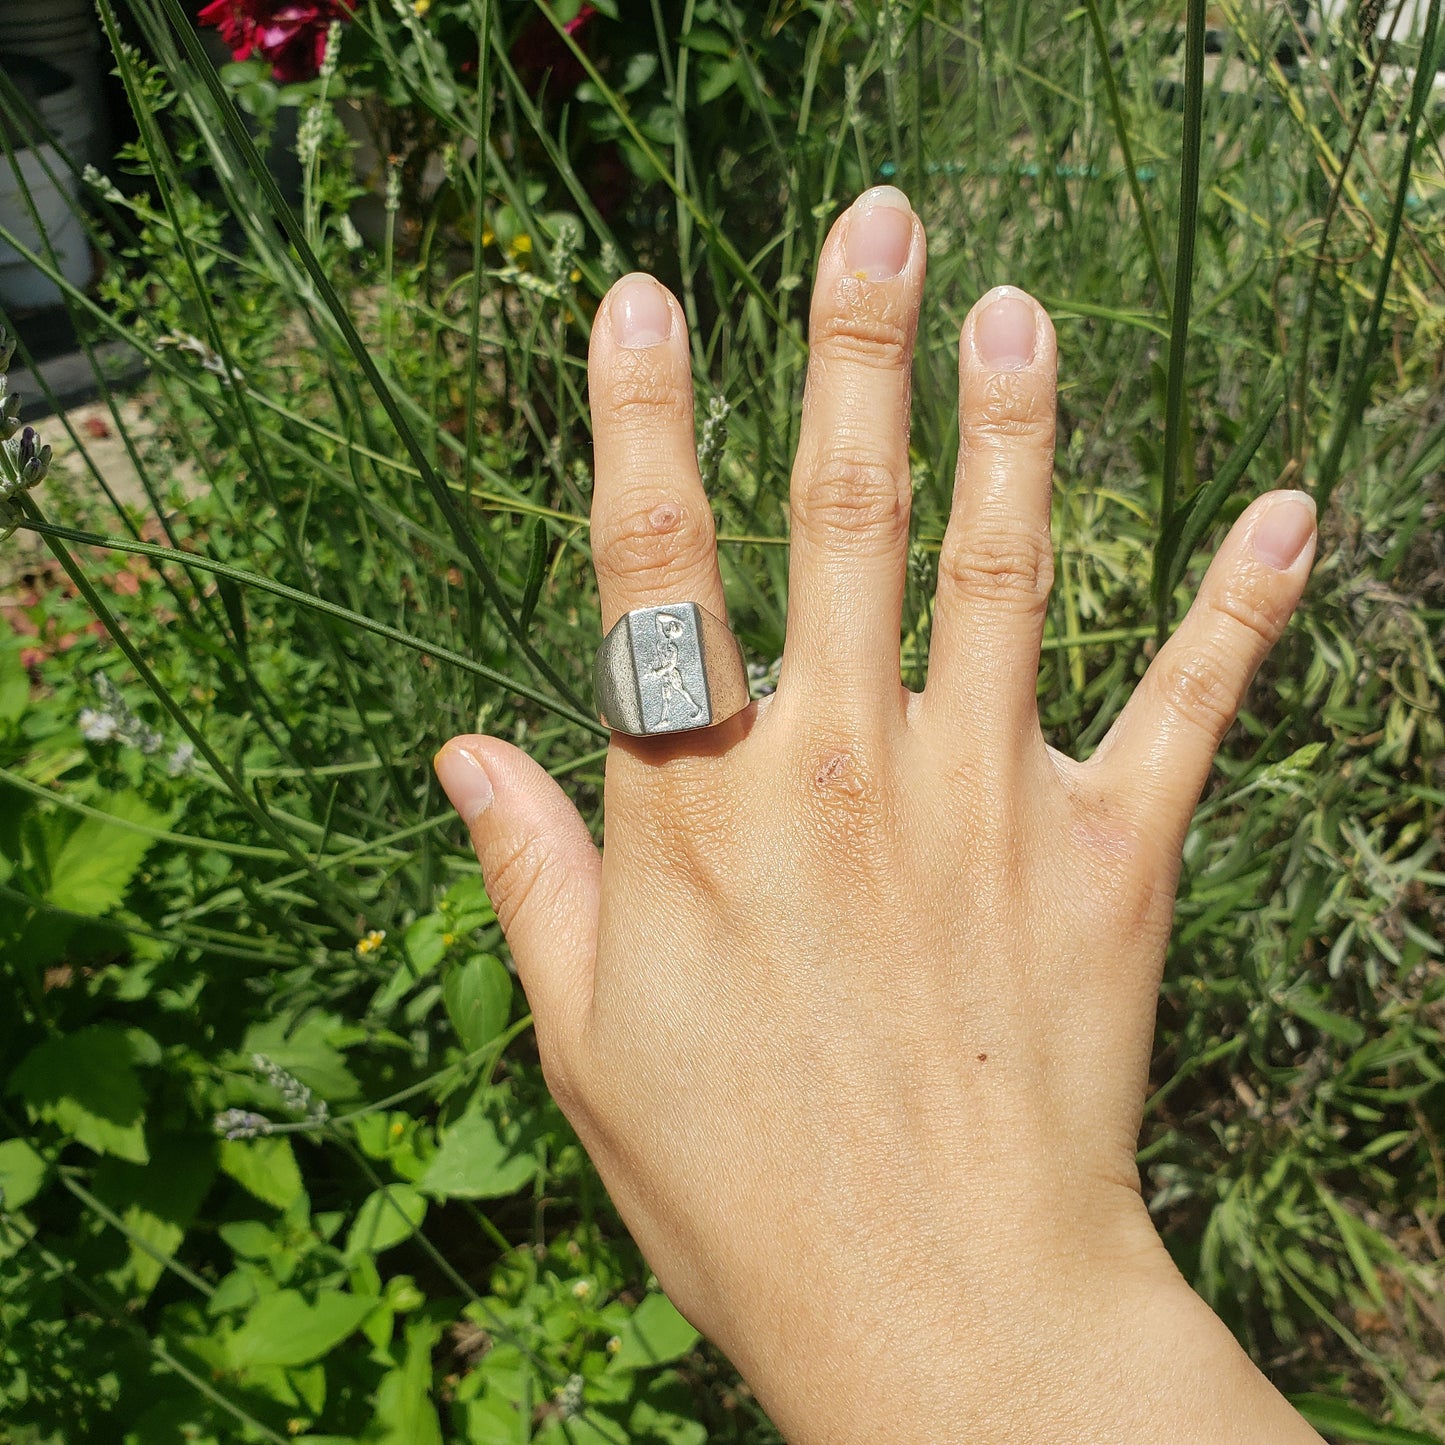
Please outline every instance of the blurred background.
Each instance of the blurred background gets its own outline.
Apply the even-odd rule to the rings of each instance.
[[[558,776],[600,835],[604,744],[587,681],[598,622],[588,543],[587,333],[600,296],[626,270],[650,269],[679,295],[691,324],[700,465],[716,512],[730,612],[760,694],[775,683],[786,609],[787,507],[813,262],[832,219],[869,184],[902,185],[928,227],[929,274],[913,382],[914,523],[901,660],[906,682],[923,685],[933,583],[956,455],[956,336],[971,302],[1004,281],[1033,290],[1056,318],[1063,376],[1054,511],[1057,564],[1038,697],[1050,742],[1087,756],[1186,605],[1219,537],[1261,490],[1304,485],[1321,505],[1321,554],[1303,606],[1228,740],[1189,837],[1140,1156],[1145,1196],[1181,1269],[1328,1439],[1410,1445],[1445,1439],[1442,703],[1445,600],[1445,76],[1439,0],[946,5],[932,0],[607,0],[43,0],[6,0],[0,22],[0,552],[0,1294],[0,1443],[769,1442],[778,1438],[742,1384],[661,1295],[542,1083],[524,1000],[463,835],[430,776],[432,751],[457,730],[510,737]]]

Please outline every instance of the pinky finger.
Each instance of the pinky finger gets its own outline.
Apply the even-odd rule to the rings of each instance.
[[[1134,819],[1141,833],[1173,852],[1181,846],[1219,745],[1235,720],[1256,671],[1282,633],[1303,592],[1315,552],[1315,505],[1307,493],[1277,490],[1256,500],[1235,525],[1215,558],[1184,621],[1160,652],[1090,763],[1105,794]]]

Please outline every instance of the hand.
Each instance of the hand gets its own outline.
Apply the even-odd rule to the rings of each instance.
[[[522,752],[490,737],[455,738],[438,757],[439,777],[467,823],[531,1005],[548,1080],[660,1281],[679,1308],[730,1356],[791,1441],[1316,1440],[1172,1268],[1142,1202],[1134,1159],[1180,850],[1195,802],[1252,676],[1300,597],[1314,550],[1314,507],[1300,493],[1275,492],[1254,502],[1225,541],[1192,608],[1093,757],[1077,763],[1046,745],[1036,711],[1036,677],[1052,567],[1050,520],[1057,362],[1054,330],[1037,302],[1005,287],[978,302],[960,337],[961,445],[953,514],[943,543],[926,692],[901,687],[899,647],[909,521],[908,420],[911,358],[925,267],[924,231],[899,191],[877,187],[835,223],[818,264],[801,440],[792,479],[789,617],[778,692],[717,728],[649,740],[615,735],[607,764],[605,856],[559,787]],[[617,283],[599,312],[588,366],[597,458],[592,535],[605,630],[631,609],[686,598],[726,617],[711,515],[696,469],[689,357],[681,308],[656,282],[638,274]]]

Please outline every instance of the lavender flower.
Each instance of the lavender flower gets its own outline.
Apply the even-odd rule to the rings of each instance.
[[[88,709],[82,711],[79,721],[82,733],[88,740],[102,742],[117,741],[136,748],[145,755],[153,755],[165,744],[162,735],[142,721],[130,707],[123,694],[103,672],[94,676],[94,686],[104,707],[103,711]]]
[[[8,392],[8,377],[4,374],[14,354],[14,344],[4,328],[0,326],[0,541],[10,536],[19,524],[21,516],[18,500],[22,494],[43,481],[49,469],[52,458],[51,447],[42,443],[34,428],[26,426],[21,429],[19,418],[20,398]]]
[[[329,1108],[325,1101],[315,1097],[309,1087],[267,1056],[258,1052],[252,1054],[252,1065],[256,1072],[281,1095],[283,1105],[288,1111],[302,1116],[307,1123],[318,1124],[325,1123],[329,1116]]]
[[[233,1108],[216,1113],[213,1122],[214,1133],[228,1140],[243,1140],[273,1133],[275,1125],[263,1115],[238,1108]]]
[[[119,734],[119,721],[113,714],[86,708],[79,715],[78,724],[83,737],[88,741],[104,743],[114,740]]]

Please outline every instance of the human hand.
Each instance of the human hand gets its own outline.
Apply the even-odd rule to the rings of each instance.
[[[942,550],[926,692],[902,688],[899,646],[909,520],[908,414],[911,358],[925,267],[924,233],[899,191],[869,191],[835,224],[818,263],[802,433],[792,481],[789,614],[778,691],[717,728],[653,739],[615,735],[607,764],[605,856],[558,785],[521,751],[490,737],[455,738],[437,758],[440,779],[467,824],[530,1003],[547,1078],[658,1278],[679,1308],[731,1357],[790,1441],[1315,1440],[1169,1264],[1142,1202],[1134,1158],[1181,847],[1195,802],[1254,672],[1300,598],[1314,550],[1313,506],[1299,493],[1271,493],[1252,504],[1221,547],[1194,605],[1093,757],[1076,763],[1045,744],[1035,688],[1052,562],[1050,515],[1057,355],[1053,327],[1035,301],[1007,287],[982,298],[961,334],[960,472]],[[638,275],[617,283],[597,315],[588,365],[596,451],[592,538],[605,631],[629,609],[689,599],[726,618],[711,515],[696,469],[689,356],[681,309],[655,281]]]

